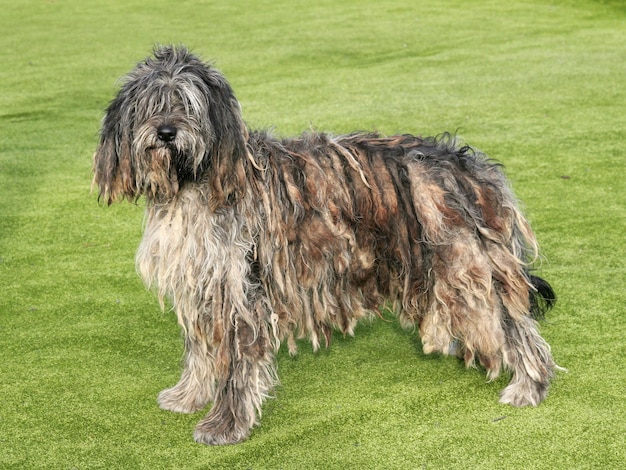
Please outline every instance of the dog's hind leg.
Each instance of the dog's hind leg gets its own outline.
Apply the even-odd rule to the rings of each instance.
[[[495,283],[502,306],[502,325],[504,332],[503,359],[504,367],[514,373],[511,382],[501,393],[500,402],[514,406],[537,405],[546,397],[550,381],[558,367],[554,362],[549,345],[540,335],[535,317],[540,316],[554,304],[555,297],[551,287],[543,280],[526,274],[518,259],[501,245],[493,245],[489,249],[490,257],[493,261],[494,277],[499,280]]]
[[[501,393],[500,402],[514,406],[537,405],[546,397],[550,381],[557,367],[552,357],[549,345],[540,335],[537,328],[537,322],[529,316],[525,316],[519,319],[507,318],[504,325],[505,333],[504,362],[506,367],[514,372],[511,382]]]
[[[480,249],[477,241],[468,234],[434,250],[430,275],[432,279],[432,293],[429,307],[420,324],[420,332],[425,353],[436,352],[447,354],[454,353],[465,361],[467,366],[473,366],[477,357],[486,370],[490,379],[497,377],[501,369],[504,334],[501,322],[501,305],[492,284],[492,272],[488,258]]]
[[[215,361],[213,348],[208,345],[205,337],[192,337],[187,334],[185,340],[185,350],[184,369],[180,381],[173,387],[160,392],[157,399],[160,407],[166,410],[182,413],[192,413],[205,407],[213,398],[215,390]]]

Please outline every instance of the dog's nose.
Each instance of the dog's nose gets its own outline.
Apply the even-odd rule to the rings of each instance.
[[[174,126],[170,125],[161,125],[157,130],[157,135],[160,140],[164,142],[170,142],[174,140],[177,134],[177,130]]]

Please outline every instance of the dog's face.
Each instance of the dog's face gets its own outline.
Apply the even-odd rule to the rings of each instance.
[[[247,132],[241,117],[240,108],[231,88],[221,73],[202,62],[184,48],[168,46],[155,49],[154,58],[148,58],[142,62],[127,76],[121,89],[108,108],[102,124],[100,143],[94,155],[94,182],[99,186],[100,196],[109,203],[124,198],[135,200],[143,194],[150,200],[161,202],[171,200],[186,183],[205,180],[213,186],[211,196],[215,205],[226,204],[235,200],[243,182],[242,160],[246,153]]]

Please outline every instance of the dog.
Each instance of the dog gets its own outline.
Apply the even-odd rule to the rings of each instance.
[[[264,131],[250,131],[243,120],[240,105],[224,75],[182,46],[157,46],[153,53],[128,74],[104,115],[93,170],[100,202],[146,199],[145,229],[136,257],[137,269],[147,285],[171,303],[183,333],[185,351],[181,381],[157,395],[160,408],[188,414],[214,404],[195,430],[195,441],[209,445],[234,444],[246,439],[261,415],[262,404],[278,383],[275,355],[283,342],[294,355],[298,339],[309,337],[314,349],[329,344],[333,330],[352,335],[358,319],[380,315],[382,307],[394,311],[403,327],[419,331],[424,353],[455,353],[470,367],[480,363],[492,380],[504,369],[512,374],[512,381],[501,393],[500,402],[516,406],[537,405],[544,399],[556,368],[548,343],[539,335],[537,319],[556,303],[551,284],[530,272],[538,253],[536,238],[521,211],[500,165],[448,134],[425,138],[407,134],[388,137],[372,132],[336,136],[312,131],[293,138],[279,139]]]

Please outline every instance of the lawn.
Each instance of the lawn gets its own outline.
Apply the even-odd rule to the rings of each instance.
[[[620,0],[462,0],[232,1],[0,0],[0,405],[0,469],[282,469],[619,468],[626,462],[626,74],[626,6]],[[536,408],[515,409],[496,402],[508,376],[488,384],[483,370],[467,370],[454,358],[423,355],[417,335],[402,330],[392,319],[359,325],[355,338],[336,335],[331,348],[314,354],[305,341],[294,359],[281,349],[278,361],[282,385],[264,407],[262,424],[243,445],[214,448],[196,444],[191,435],[202,414],[176,415],[157,408],[156,393],[178,381],[183,343],[173,314],[160,311],[156,297],[146,290],[134,270],[134,253],[142,234],[143,202],[102,207],[91,190],[91,158],[97,144],[100,119],[124,75],[158,43],[184,43],[228,75],[249,125],[289,136],[310,128],[338,133],[360,130],[431,135],[450,130],[504,164],[537,234],[544,255],[539,273],[554,285],[560,300],[541,327],[558,363],[569,370],[556,377],[547,400]]]

